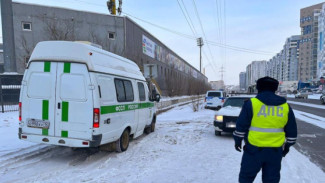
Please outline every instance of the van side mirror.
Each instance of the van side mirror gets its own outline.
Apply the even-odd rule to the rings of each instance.
[[[156,94],[155,99],[156,102],[159,102],[161,97],[160,94]]]

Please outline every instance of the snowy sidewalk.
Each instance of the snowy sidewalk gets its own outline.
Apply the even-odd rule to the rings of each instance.
[[[18,127],[17,112],[0,114],[0,132],[5,138],[0,138],[0,170],[1,182],[104,182],[123,183],[127,182],[144,183],[208,183],[213,182],[232,183],[237,182],[242,153],[235,151],[232,135],[214,136],[213,119],[214,111],[202,109],[194,114],[190,104],[175,108],[158,116],[157,120],[156,131],[131,142],[128,150],[123,153],[92,152],[84,150],[73,151],[69,148],[34,144],[18,140],[17,132]],[[306,182],[305,183],[325,182],[325,173],[318,167],[310,162],[308,158],[291,148],[290,152],[283,161],[281,182],[286,183]],[[259,174],[255,182],[262,182]]]

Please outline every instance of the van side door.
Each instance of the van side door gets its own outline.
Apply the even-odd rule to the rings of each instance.
[[[146,93],[145,88],[143,82],[137,82],[138,95],[139,101],[139,106],[140,106],[138,110],[139,117],[138,130],[139,131],[144,129],[147,123],[148,117],[148,113],[146,97]]]

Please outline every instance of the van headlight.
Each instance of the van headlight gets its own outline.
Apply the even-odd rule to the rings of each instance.
[[[223,122],[223,116],[221,115],[215,115],[215,121],[219,122]]]

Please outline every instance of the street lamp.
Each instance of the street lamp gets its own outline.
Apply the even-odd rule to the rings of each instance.
[[[200,48],[200,74],[201,72],[201,64],[202,60],[201,51],[202,46],[204,45],[202,37],[198,38],[197,39],[197,46],[201,47]]]

